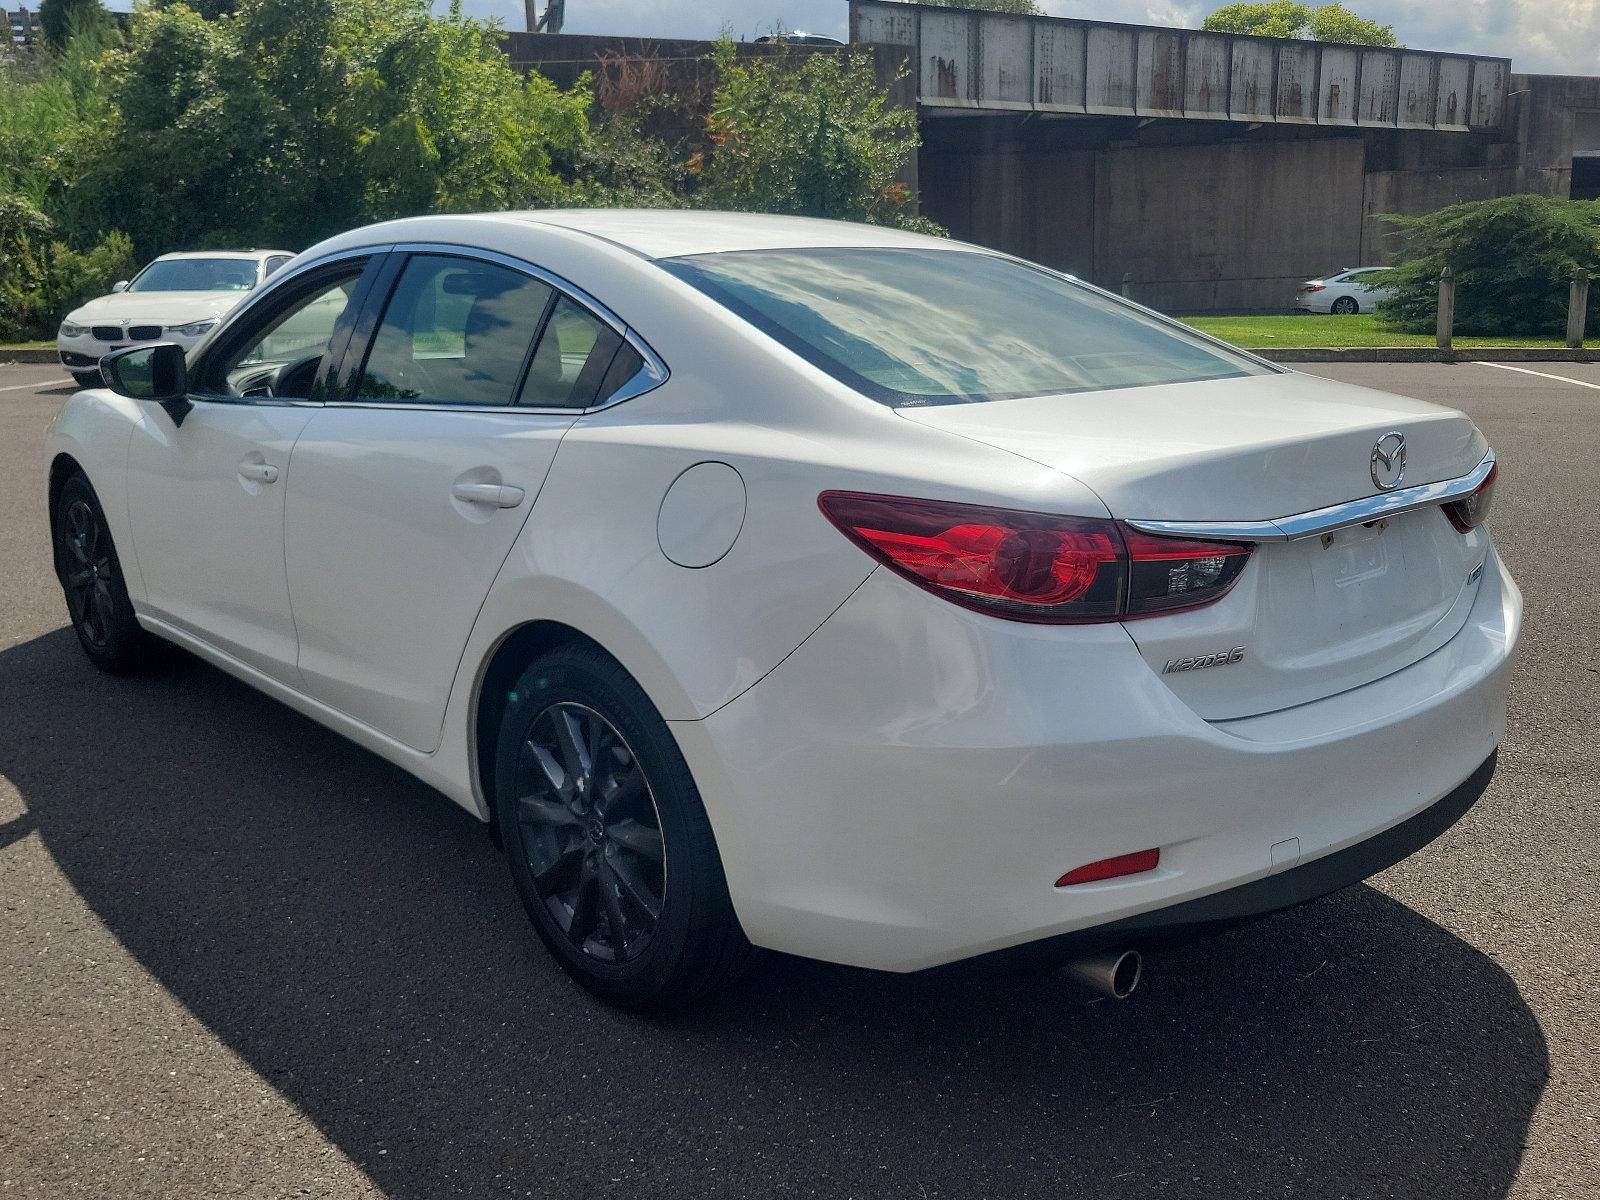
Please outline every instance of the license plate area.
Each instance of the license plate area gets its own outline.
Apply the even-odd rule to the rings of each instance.
[[[1319,585],[1343,588],[1360,587],[1390,573],[1385,533],[1387,521],[1378,521],[1369,526],[1357,526],[1322,535],[1319,541],[1323,553],[1314,559],[1314,571]]]

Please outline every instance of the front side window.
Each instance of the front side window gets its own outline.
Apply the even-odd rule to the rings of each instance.
[[[136,276],[127,289],[131,292],[218,291],[248,291],[255,286],[257,279],[257,262],[251,259],[198,257],[154,261]]]
[[[518,271],[477,260],[439,255],[416,255],[407,262],[375,334],[356,392],[361,399],[490,406],[513,404],[529,361],[529,352],[554,293],[549,286]]]
[[[262,313],[261,322],[242,329],[230,338],[231,348],[219,347],[221,357],[214,368],[208,368],[201,390],[228,396],[307,399],[334,333],[352,298],[364,267],[358,261],[321,276]]]
[[[1272,369],[1061,275],[1012,260],[975,252],[939,249],[826,248],[729,252],[669,260],[662,265],[847,385],[887,405],[906,406],[1003,399],[1264,374]]]

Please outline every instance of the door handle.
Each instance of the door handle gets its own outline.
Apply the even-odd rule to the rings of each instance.
[[[266,463],[246,462],[239,465],[238,472],[241,477],[250,481],[269,484],[277,481],[279,477],[279,470],[276,466]]]
[[[507,509],[519,506],[525,497],[524,490],[515,486],[486,483],[458,483],[452,486],[452,497],[466,503],[477,504]]]

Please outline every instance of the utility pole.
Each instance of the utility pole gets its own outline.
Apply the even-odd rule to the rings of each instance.
[[[560,33],[564,20],[565,0],[547,0],[543,16],[538,15],[539,0],[524,0],[526,28],[528,32]]]

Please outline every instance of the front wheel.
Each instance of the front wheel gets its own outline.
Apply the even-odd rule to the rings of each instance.
[[[497,743],[495,781],[497,820],[516,886],[537,931],[554,958],[583,986],[619,1007],[640,1008],[682,1004],[715,991],[742,971],[753,955],[733,911],[714,838],[695,784],[668,728],[635,681],[596,647],[563,647],[536,660],[521,676],[509,696]]]
[[[1333,302],[1331,310],[1334,314],[1343,315],[1353,315],[1359,312],[1359,304],[1353,297],[1340,297]]]
[[[70,372],[73,379],[80,389],[98,388],[104,386],[103,380],[98,371],[74,370]]]
[[[162,643],[140,628],[127,592],[117,553],[100,503],[86,476],[79,471],[68,479],[59,492],[52,514],[55,567],[67,601],[70,618],[82,649],[95,665],[112,674],[123,674],[147,666],[158,657]]]

